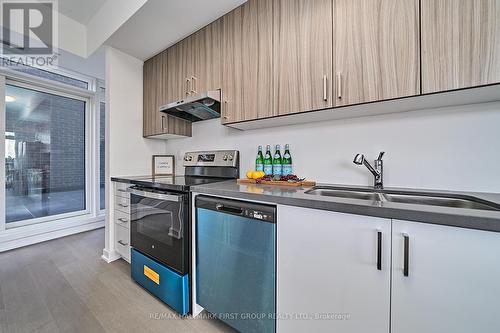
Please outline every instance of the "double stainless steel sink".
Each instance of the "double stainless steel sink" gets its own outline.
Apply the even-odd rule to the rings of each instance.
[[[400,190],[369,189],[365,189],[337,186],[317,186],[305,192],[306,194],[341,198],[345,198],[365,200],[375,202],[388,202],[409,204],[435,206],[454,208],[460,208],[493,211],[500,211],[500,205],[495,203],[474,197],[465,195],[443,193],[419,192]]]

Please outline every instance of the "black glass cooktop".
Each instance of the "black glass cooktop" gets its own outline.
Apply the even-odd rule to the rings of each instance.
[[[143,187],[165,190],[184,191],[189,191],[190,187],[198,185],[202,185],[217,182],[228,180],[225,178],[202,177],[186,176],[160,176],[156,177],[146,176],[140,176],[138,177],[113,177],[112,181],[124,182],[132,184]]]

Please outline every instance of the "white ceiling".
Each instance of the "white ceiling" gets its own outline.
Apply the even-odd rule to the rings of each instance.
[[[211,22],[247,1],[244,0],[148,0],[146,4],[114,33],[105,43],[137,58],[145,60],[156,54]]]
[[[84,25],[86,25],[97,11],[102,7],[106,0],[58,0],[58,11],[62,14]]]

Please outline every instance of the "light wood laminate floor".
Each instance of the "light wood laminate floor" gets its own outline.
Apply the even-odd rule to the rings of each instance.
[[[174,316],[174,312],[130,279],[130,265],[121,259],[109,264],[100,258],[104,244],[104,228],[79,234],[6,252],[0,254],[0,333],[59,332],[118,332],[122,333],[129,332],[198,332],[202,333],[221,332],[234,332],[231,328],[216,320],[204,319],[181,318],[169,319],[169,316]]]

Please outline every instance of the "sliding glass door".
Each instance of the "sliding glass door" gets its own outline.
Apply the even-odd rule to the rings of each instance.
[[[5,87],[5,216],[6,228],[30,224],[87,213],[88,199],[88,163],[89,99],[27,85],[8,82]]]

